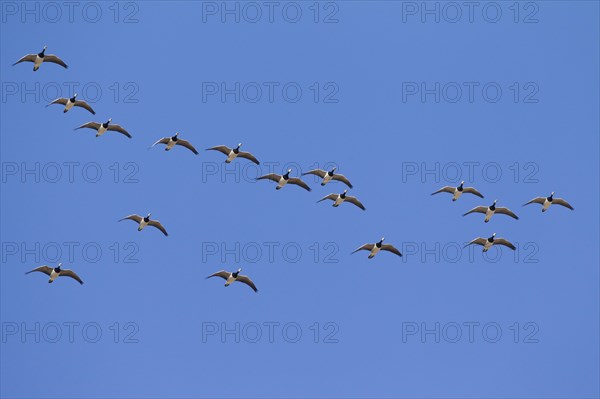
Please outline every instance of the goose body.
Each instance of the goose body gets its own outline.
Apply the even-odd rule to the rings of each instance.
[[[107,122],[103,123],[89,122],[80,126],[74,129],[76,130],[84,128],[88,128],[96,131],[96,138],[101,136],[108,131],[115,131],[124,135],[129,138],[133,137],[123,128],[119,125],[115,124],[111,124],[112,118],[109,118]]]
[[[57,278],[62,276],[71,278],[77,281],[81,284],[83,284],[83,282],[77,274],[71,270],[65,269],[61,269],[62,263],[59,263],[57,267],[53,268],[46,265],[41,266],[26,273],[27,274],[34,272],[41,272],[49,276],[49,280],[48,283],[53,283]]]
[[[293,178],[289,176],[291,169],[287,169],[289,170],[283,175],[274,174],[274,173],[261,176],[255,179],[260,180],[266,179],[271,180],[277,183],[276,190],[279,190],[289,183],[290,184],[298,185],[308,191],[311,191],[311,189],[305,182],[298,178]]]
[[[46,106],[54,104],[59,104],[64,105],[63,113],[67,112],[75,106],[81,107],[87,110],[91,113],[95,115],[95,111],[92,108],[87,102],[80,100],[76,100],[77,94],[74,94],[74,96],[70,98],[58,98]]]
[[[525,206],[533,203],[542,204],[542,212],[546,212],[552,204],[560,205],[574,211],[574,208],[565,200],[561,198],[554,198],[554,192],[552,192],[550,196],[546,197],[538,197],[534,198],[522,206]]]
[[[322,178],[321,186],[325,186],[325,185],[333,180],[342,182],[350,188],[354,188],[353,187],[349,180],[345,176],[340,174],[335,174],[336,168],[331,169],[333,170],[327,171],[320,169],[315,169],[301,174],[304,175],[312,174]]]
[[[258,165],[260,164],[257,158],[252,154],[248,152],[240,151],[240,147],[243,145],[240,142],[235,148],[231,148],[227,146],[223,145],[212,147],[207,149],[207,151],[218,151],[222,153],[226,156],[225,163],[230,163],[238,157],[243,158],[249,160]]]
[[[378,253],[382,250],[390,252],[395,254],[401,257],[402,255],[400,251],[391,244],[383,244],[384,239],[382,236],[381,240],[376,243],[372,244],[368,243],[363,245],[351,253],[353,254],[359,251],[364,250],[369,251],[368,259],[372,259]]]
[[[512,243],[507,240],[503,238],[495,238],[496,234],[497,233],[493,233],[491,237],[487,238],[478,237],[473,240],[464,246],[466,247],[473,244],[483,246],[483,252],[487,252],[492,246],[497,245],[502,245],[507,247],[513,250],[516,250],[516,247]]]
[[[199,154],[193,145],[188,141],[178,138],[179,132],[176,132],[174,136],[161,138],[153,144],[150,148],[154,147],[158,144],[166,144],[165,151],[169,151],[177,145],[183,146],[191,151],[196,155]]]
[[[239,275],[242,269],[240,268],[235,272],[230,272],[223,270],[217,272],[207,277],[207,279],[213,277],[220,277],[225,279],[225,287],[227,287],[236,281],[246,284],[256,292],[258,291],[254,283],[249,277],[244,275]]]
[[[55,55],[51,54],[44,54],[48,46],[44,46],[43,50],[39,53],[35,54],[28,54],[23,57],[13,64],[13,66],[23,62],[31,62],[34,64],[33,71],[37,71],[39,69],[43,62],[49,62],[57,64],[62,66],[67,69],[68,67],[60,58]]]
[[[489,207],[483,206],[479,206],[472,209],[464,214],[463,216],[473,213],[481,213],[485,214],[484,222],[487,223],[491,219],[493,215],[497,213],[506,215],[518,220],[518,216],[511,211],[507,208],[503,207],[496,207],[497,200],[495,200],[492,205],[488,206]]]
[[[347,191],[346,189],[343,193],[339,194],[332,193],[324,197],[317,202],[321,202],[325,200],[333,200],[333,207],[338,207],[346,201],[353,204],[363,210],[367,210],[366,209],[363,204],[355,197],[346,195]]]
[[[460,198],[463,193],[467,193],[475,195],[481,198],[485,198],[479,191],[472,187],[464,187],[464,181],[461,181],[460,185],[456,187],[448,186],[443,187],[430,195],[434,195],[439,193],[444,192],[452,194],[452,201],[456,201]]]
[[[143,217],[139,215],[135,214],[130,215],[123,218],[118,221],[131,220],[138,223],[138,231],[142,231],[145,227],[149,226],[154,227],[161,231],[165,236],[169,236],[167,232],[163,225],[157,220],[153,220],[150,218],[151,214],[147,214],[147,216]]]

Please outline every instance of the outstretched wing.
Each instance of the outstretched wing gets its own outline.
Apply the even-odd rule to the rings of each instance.
[[[132,136],[123,128],[119,125],[115,124],[113,125],[109,125],[107,129],[107,130],[114,131],[118,132],[128,137],[128,138],[132,138]]]
[[[13,66],[18,64],[22,62],[35,62],[37,55],[35,54],[30,54],[23,56],[23,57],[13,64]]]
[[[50,105],[54,104],[58,104],[65,105],[67,104],[68,100],[67,98],[57,98],[46,106],[47,108]]]
[[[465,247],[474,244],[484,246],[487,240],[484,238],[483,238],[480,237],[473,240],[467,244],[466,243]]]
[[[561,205],[569,209],[574,210],[574,209],[568,202],[561,198],[554,198],[552,202],[556,204]]]
[[[44,62],[50,62],[63,66],[64,68],[68,68],[67,64],[63,62],[60,58],[55,55],[51,54],[49,54],[44,56]]]
[[[240,151],[238,154],[238,157],[244,158],[249,160],[253,162],[258,165],[261,163],[249,152],[244,152]]]
[[[166,236],[168,236],[168,234],[166,230],[159,221],[155,220],[150,220],[148,223],[149,226],[152,226],[158,229]]]
[[[25,273],[25,274],[29,274],[33,272],[41,272],[50,276],[53,269],[53,268],[46,266],[48,265],[43,265]]]
[[[511,243],[505,239],[503,238],[497,238],[493,240],[494,244],[501,245],[508,247],[513,250],[516,250],[516,247]]]
[[[507,208],[503,207],[497,207],[495,212],[498,213],[507,215],[513,218],[518,220],[519,218],[519,217]]]
[[[338,194],[332,193],[324,197],[317,201],[317,203],[326,200],[331,200],[335,201],[338,197]]]
[[[463,214],[463,216],[465,216],[472,213],[481,213],[485,214],[487,211],[488,207],[484,206],[478,206]]]
[[[434,195],[443,192],[451,193],[453,194],[455,190],[455,188],[450,186],[445,186],[430,195]]]
[[[485,198],[484,197],[479,191],[472,187],[467,187],[463,188],[463,193],[468,193],[473,194],[481,198]]]
[[[346,196],[345,201],[349,202],[355,205],[361,209],[363,210],[367,210],[366,209],[364,206],[356,197],[352,196]]]
[[[239,275],[236,280],[237,281],[247,284],[249,286],[256,292],[258,291],[255,285],[252,281],[248,276],[240,275]]]
[[[82,107],[83,108],[87,110],[91,113],[95,115],[96,114],[94,110],[92,108],[87,102],[81,100],[77,100],[74,102],[74,106]]]
[[[381,250],[385,250],[393,253],[399,256],[403,256],[402,255],[399,250],[392,245],[390,244],[384,244],[381,246]]]
[[[155,142],[150,148],[151,148],[157,145],[158,144],[168,144],[170,140],[170,137],[164,137]]]
[[[141,216],[134,214],[127,216],[119,220],[119,222],[127,219],[132,220],[139,224],[143,218]]]
[[[197,155],[199,154],[198,152],[191,143],[185,140],[179,139],[178,141],[177,139],[176,145],[180,145],[183,146],[191,151],[195,154]]]
[[[219,145],[221,146],[217,146],[210,148],[206,149],[209,150],[215,150],[220,152],[228,156],[230,154],[231,150],[230,148],[224,145]]]
[[[335,180],[340,181],[346,184],[349,188],[353,188],[353,187],[349,180],[343,175],[338,174],[334,174],[332,177],[332,180]]]
[[[353,254],[361,250],[366,250],[371,251],[374,247],[375,244],[372,244],[366,243],[351,253],[352,254]]]
[[[537,197],[535,198],[534,198],[523,205],[524,206],[534,203],[542,204],[543,205],[546,199],[546,197]]]
[[[311,191],[311,188],[304,182],[301,179],[297,178],[289,178],[288,181],[288,183],[297,185],[303,188],[308,191]]]
[[[324,178],[327,173],[326,171],[319,169],[315,169],[301,174],[303,175],[312,174],[317,176],[321,178]]]
[[[83,284],[83,282],[77,274],[71,270],[61,270],[60,275],[61,276],[71,277],[72,278],[79,282],[81,284]]]
[[[271,173],[273,174],[269,174],[261,176],[256,178],[256,180],[260,180],[267,179],[277,182],[279,182],[282,176],[275,174]]]
[[[229,278],[230,274],[231,273],[224,271],[226,270],[221,270],[205,278],[208,278],[206,279],[213,277],[220,277],[226,280]]]
[[[76,128],[75,129],[75,130],[83,128],[88,128],[96,130],[98,130],[101,125],[100,123],[93,122],[89,122],[87,123],[82,125]]]

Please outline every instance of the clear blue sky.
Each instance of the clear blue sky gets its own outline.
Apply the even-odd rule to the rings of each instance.
[[[2,336],[0,393],[2,397],[423,397],[599,397],[599,284],[598,225],[599,137],[599,8],[597,2],[496,3],[501,13],[495,24],[495,8],[456,11],[439,3],[440,20],[424,11],[422,2],[321,2],[316,24],[314,2],[278,3],[269,22],[269,7],[260,1],[261,14],[239,2],[240,22],[228,14],[222,23],[222,3],[149,3],[80,3],[70,16],[66,5],[57,10],[32,1],[28,15],[21,2],[2,2],[1,51],[2,266],[0,270]],[[334,164],[354,183],[353,193],[367,206],[366,213],[347,203],[337,209],[316,200],[329,193],[343,191],[341,182],[322,187],[311,178],[312,193],[292,186],[276,191],[272,182],[252,182],[259,170],[238,159],[225,171],[224,156],[204,148],[240,143],[265,164],[274,162],[277,174],[290,162],[305,171],[317,165]],[[518,254],[490,251],[495,263],[482,257],[480,248],[455,253],[464,242],[496,233],[518,244]],[[23,275],[32,268],[61,261],[81,275],[85,285],[63,278],[50,285],[42,274]],[[46,63],[34,74],[31,63],[10,66],[26,53],[38,53],[44,45],[70,65],[68,70]],[[97,110],[95,117],[80,108],[63,114],[60,106],[44,107],[55,95],[70,96],[69,84]],[[498,214],[486,225],[482,215],[460,216],[472,207],[496,200],[519,214],[519,221]],[[238,282],[225,289],[222,280],[204,278],[216,270],[240,268],[256,282],[258,294]],[[72,130],[88,120],[102,122],[111,117],[134,136],[130,140],[112,131],[97,139],[92,131]],[[449,195],[430,196],[431,191],[462,180],[479,189],[486,199],[465,196],[453,204]],[[202,152],[197,157],[181,146],[166,154],[162,148],[147,149],[155,140],[178,131]],[[355,248],[383,237],[406,253],[403,259],[384,252],[369,260],[366,252],[350,255]],[[132,221],[116,222],[127,214],[149,212],[167,227],[169,238],[150,228],[138,233]],[[521,207],[529,199],[554,192],[574,205],[575,211],[555,206],[542,215],[539,206]],[[240,102],[230,93],[221,101],[221,84],[232,90],[239,81]],[[421,328],[434,330],[438,322],[440,337],[421,335]],[[240,328],[239,343],[234,333],[221,336],[222,327],[234,330]],[[303,91],[297,102],[291,102],[298,87]],[[457,325],[463,334],[453,343]],[[75,326],[71,343],[68,324]],[[263,96],[255,102],[257,85]],[[276,330],[270,341],[268,324]],[[103,334],[94,342],[96,327]],[[262,335],[253,342],[259,325]]]

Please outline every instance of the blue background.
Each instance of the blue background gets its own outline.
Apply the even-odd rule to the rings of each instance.
[[[3,253],[1,270],[1,396],[12,397],[599,397],[598,130],[599,11],[598,2],[537,2],[536,23],[522,23],[529,10],[521,3],[519,22],[514,24],[511,3],[501,3],[501,21],[488,24],[477,8],[472,24],[465,15],[456,23],[403,15],[402,2],[338,2],[337,23],[322,23],[326,14],[336,10],[321,4],[320,23],[313,23],[313,2],[299,2],[303,14],[299,23],[287,23],[278,7],[271,24],[265,14],[257,24],[204,14],[201,3],[121,3],[117,24],[110,3],[99,3],[103,13],[98,23],[86,22],[78,8],[71,24],[65,11],[57,23],[3,13],[1,29],[1,156],[3,165],[97,162],[103,174],[96,184],[76,175],[73,182],[3,174],[1,210],[3,252],[10,243],[100,243],[102,258],[93,263],[76,251],[75,262],[63,265],[80,273],[85,286],[63,278],[50,285],[41,274],[23,275],[47,259]],[[305,170],[332,162],[356,185],[352,192],[368,207],[365,213],[347,203],[338,209],[314,202],[329,192],[342,192],[341,182],[322,187],[311,178],[312,193],[291,186],[275,192],[272,182],[252,182],[246,160],[236,160],[237,173],[223,177],[205,172],[216,165],[222,173],[224,156],[203,149],[241,142],[263,162],[277,162],[277,174],[290,162]],[[368,261],[366,252],[349,255],[356,247],[383,237],[403,250],[413,243],[430,249],[495,233],[517,243],[532,243],[535,254],[520,249],[518,261],[504,249],[496,263],[481,257],[479,248],[452,263],[451,256],[418,254],[399,258],[385,252]],[[442,82],[497,82],[504,91],[499,102],[487,102],[476,88],[474,101],[435,102],[433,96],[402,99],[402,82]],[[296,82],[304,89],[299,102],[287,102],[277,90],[274,102],[203,98],[203,83]],[[93,105],[97,116],[77,108],[64,115],[59,106],[45,107],[44,91],[64,82],[97,83],[103,91]],[[59,342],[4,334],[9,326],[97,322],[103,333],[97,344],[86,342],[78,328],[72,344],[64,327]],[[403,336],[403,326],[479,322],[473,343],[464,334],[457,344],[431,336]],[[231,335],[202,337],[203,326],[280,322],[272,343],[265,327],[257,344]],[[264,252],[257,262],[206,254],[206,242],[243,247],[279,242],[273,261]],[[461,176],[405,175],[407,165],[463,165],[466,161],[480,164],[471,180],[463,167]],[[34,74],[30,63],[10,66],[25,54],[39,51],[45,45],[69,64],[68,70],[46,63]],[[223,280],[204,280],[214,271],[241,267],[260,289],[258,295],[239,283],[223,289]],[[499,215],[484,225],[482,215],[459,216],[470,208],[496,200],[522,217],[518,221]],[[72,131],[87,120],[103,122],[110,117],[130,131],[133,140],[110,132],[96,139],[92,131]],[[132,222],[115,222],[124,215],[149,212],[166,226],[169,238],[150,228],[138,234]],[[177,131],[202,151],[199,157],[180,147],[168,153],[148,145]],[[430,197],[431,192],[464,179],[487,197],[465,196],[453,204],[447,194]],[[539,206],[521,207],[527,200],[553,192],[574,204],[575,212],[556,206],[541,215]],[[135,242],[139,263],[116,262],[107,247]],[[314,102],[309,85],[337,84],[336,103]],[[536,84],[535,103],[515,102],[509,85]],[[480,328],[487,323],[498,323],[503,332],[497,343],[486,342]],[[292,344],[280,332],[285,323],[299,323],[302,339]],[[294,263],[281,254],[286,242],[302,248],[300,260]],[[503,175],[497,181],[481,171],[489,162],[498,164]],[[123,343],[128,321],[137,326],[136,343]],[[523,343],[528,321],[538,327],[533,343]],[[137,165],[132,183],[124,183],[128,161]],[[325,262],[326,244],[333,243],[335,263]],[[330,343],[324,342],[329,321],[337,328]],[[117,162],[121,173],[115,184],[110,166]],[[117,321],[121,333],[115,344],[111,326]],[[23,84],[38,94],[21,98]],[[509,327],[521,325],[517,344]],[[321,248],[317,260],[309,248],[316,243]],[[121,90],[117,99],[110,88],[116,81]],[[313,323],[319,323],[318,344],[314,341]],[[130,12],[138,22],[122,23]]]

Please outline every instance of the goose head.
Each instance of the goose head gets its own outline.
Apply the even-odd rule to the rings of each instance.
[[[242,143],[238,143],[237,148],[239,149],[242,145]]]
[[[240,273],[242,270],[242,268],[238,268],[237,271],[237,273]]]
[[[59,272],[60,272],[62,264],[62,262],[60,262],[55,269],[56,270]]]
[[[73,96],[73,98],[76,98],[78,94],[76,92]]]
[[[494,232],[492,235],[492,239],[493,238],[498,234]]]
[[[333,167],[331,170],[332,173],[336,171],[337,169],[337,167]]]
[[[176,132],[174,136],[175,137],[177,137],[179,134],[179,132]]]
[[[107,123],[111,123],[112,119],[113,118],[109,118],[107,122]]]
[[[551,192],[550,198],[552,198],[554,196],[555,192]]]
[[[380,243],[382,243],[385,239],[385,237],[382,237],[379,242]]]
[[[40,54],[43,55],[44,55],[45,52],[47,48],[47,46],[44,46]]]
[[[146,217],[146,219],[150,219],[151,215],[151,213],[148,213]]]
[[[463,186],[465,182],[464,180],[460,182],[460,186]]]

